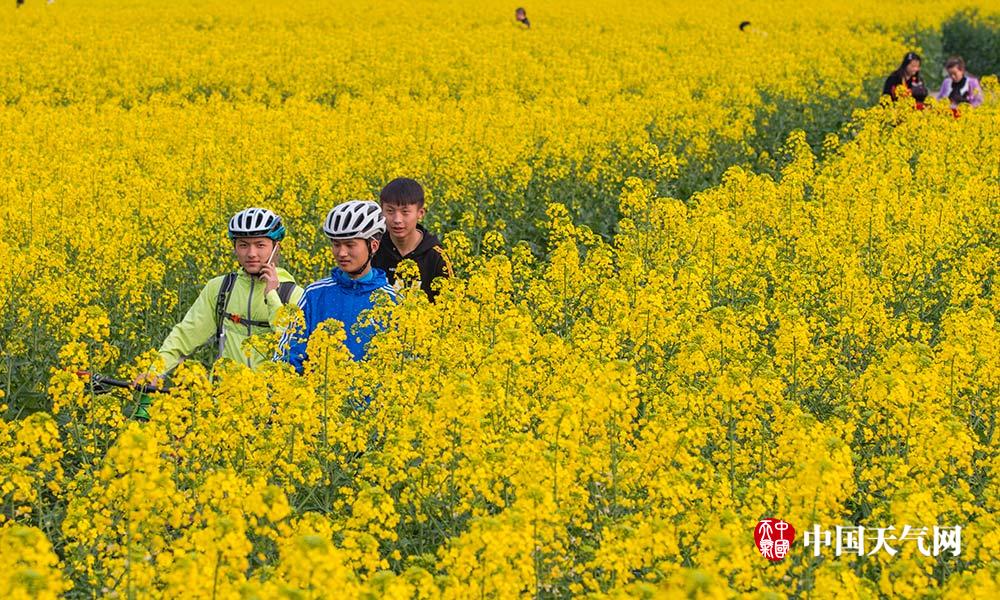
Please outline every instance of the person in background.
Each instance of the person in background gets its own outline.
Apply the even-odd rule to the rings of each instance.
[[[882,94],[890,96],[893,101],[898,100],[901,85],[905,87],[917,103],[918,108],[922,108],[922,104],[928,95],[928,91],[920,75],[921,61],[920,56],[913,52],[908,52],[904,57],[900,66],[887,78],[883,87]]]
[[[980,105],[983,101],[983,92],[978,79],[967,73],[964,60],[958,56],[953,56],[946,61],[945,68],[949,76],[944,80],[936,98],[940,100],[949,99],[953,110],[957,109],[960,104],[967,103],[974,107]]]
[[[526,11],[523,7],[518,7],[515,12],[515,16],[516,20],[526,28],[530,28],[530,22],[526,15]]]

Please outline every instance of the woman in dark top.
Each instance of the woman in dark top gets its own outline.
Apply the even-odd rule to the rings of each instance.
[[[530,28],[530,22],[526,15],[526,10],[520,7],[515,10],[515,17],[518,22],[526,28]]]
[[[883,95],[889,95],[895,102],[898,98],[898,88],[904,85],[919,105],[928,97],[928,91],[920,75],[921,60],[920,56],[913,52],[909,52],[904,57],[901,66],[887,78],[883,88]]]

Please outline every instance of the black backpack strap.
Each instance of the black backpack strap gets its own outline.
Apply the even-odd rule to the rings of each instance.
[[[293,282],[282,282],[280,283],[277,291],[282,305],[288,304],[291,295],[296,286],[296,283],[292,281]]]
[[[234,272],[227,274],[224,278],[220,287],[217,298],[216,311],[216,338],[218,345],[218,356],[221,357],[224,345],[224,329],[223,324],[227,314],[226,308],[237,278],[237,274]]]

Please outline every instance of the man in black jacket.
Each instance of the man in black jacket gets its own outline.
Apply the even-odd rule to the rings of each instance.
[[[407,178],[397,178],[387,184],[380,193],[380,204],[387,226],[388,240],[384,240],[372,259],[372,265],[385,271],[390,284],[395,284],[397,264],[408,258],[417,264],[420,274],[420,286],[432,302],[437,294],[431,287],[433,280],[439,277],[449,277],[453,275],[450,262],[437,237],[418,223],[425,215],[423,187],[415,180]]]

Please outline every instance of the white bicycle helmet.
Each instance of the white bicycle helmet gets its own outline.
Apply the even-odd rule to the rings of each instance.
[[[243,210],[235,214],[228,223],[228,234],[230,239],[253,237],[267,237],[276,241],[283,239],[286,231],[281,219],[278,215],[268,209],[252,207]]]
[[[365,239],[379,238],[386,232],[386,224],[379,205],[373,201],[352,200],[338,205],[329,211],[322,229],[330,240]]]

